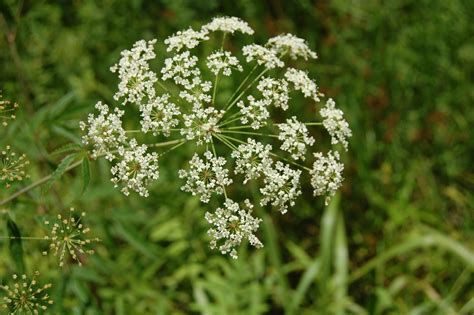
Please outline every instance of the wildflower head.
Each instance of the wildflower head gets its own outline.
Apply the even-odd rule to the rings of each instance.
[[[86,215],[83,211],[80,215],[75,216],[75,209],[71,207],[68,216],[64,217],[60,214],[52,221],[44,221],[45,225],[49,227],[49,232],[45,239],[50,242],[50,250],[59,260],[59,266],[63,268],[66,257],[69,256],[81,266],[82,264],[81,255],[91,255],[95,252],[91,247],[93,243],[98,242],[99,238],[88,238],[87,236],[90,231],[90,229],[84,225],[82,221]],[[42,254],[47,254],[47,251]]]
[[[50,284],[40,285],[36,282],[40,272],[36,271],[31,280],[25,275],[19,276],[15,274],[12,276],[13,284],[11,285],[0,286],[2,288],[6,295],[3,299],[3,308],[11,314],[39,314],[47,309],[53,304],[53,300],[50,297],[47,291],[52,285]]]
[[[12,151],[9,145],[4,150],[0,151],[0,182],[5,184],[8,189],[13,182],[20,181],[25,178],[30,177],[24,172],[25,167],[30,163],[26,158],[26,155],[19,155]]]
[[[287,58],[310,60],[317,57],[306,41],[291,34],[284,34],[272,38],[265,44],[250,43],[240,48],[236,45],[225,45],[238,33],[252,36],[254,32],[248,23],[236,17],[217,17],[199,29],[188,28],[177,32],[164,40],[167,56],[162,58],[153,51],[154,42],[139,41],[130,49],[123,52],[119,61],[112,69],[120,79],[115,97],[122,103],[114,108],[98,102],[98,115],[90,114],[88,121],[80,126],[85,131],[83,142],[92,145],[92,157],[104,156],[111,162],[112,182],[127,196],[132,190],[143,196],[148,196],[150,184],[159,177],[158,158],[161,167],[173,150],[186,146],[189,153],[187,166],[177,172],[183,183],[180,189],[200,198],[203,204],[215,199],[224,206],[206,213],[206,220],[213,226],[209,231],[212,246],[235,257],[237,245],[245,238],[259,248],[256,236],[259,219],[252,220],[250,214],[251,205],[270,206],[285,214],[296,202],[297,197],[301,195],[300,178],[311,176],[316,195],[330,195],[337,185],[329,184],[332,177],[324,172],[333,173],[334,164],[323,162],[318,155],[316,159],[321,166],[311,169],[307,161],[314,146],[313,129],[324,125],[332,139],[332,144],[345,142],[349,135],[341,114],[328,102],[325,109],[320,111],[324,121],[309,121],[309,117],[298,115],[298,104],[291,97],[293,92],[300,93],[316,106],[323,96],[316,82],[307,71],[296,68],[297,63],[290,61],[295,68],[286,65]],[[245,201],[243,206],[233,201],[230,195],[236,191],[229,186],[240,181],[237,187],[241,188],[250,183],[259,187],[259,195]],[[151,59],[157,57],[160,68],[153,69]],[[204,56],[195,51],[196,46],[207,43],[207,47],[200,49]],[[128,126],[142,126],[137,129],[125,130]],[[294,116],[286,115],[290,108]],[[131,111],[131,115],[125,115],[124,111]],[[136,108],[121,105],[127,103]],[[233,47],[231,52],[225,47]]]

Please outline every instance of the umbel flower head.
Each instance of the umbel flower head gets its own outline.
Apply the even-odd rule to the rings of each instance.
[[[315,138],[315,129],[323,127],[328,131],[332,144],[342,143],[346,148],[351,132],[341,110],[330,100],[323,109],[319,104],[324,95],[319,91],[318,85],[307,71],[299,69],[296,61],[309,62],[318,57],[305,40],[289,33],[270,38],[266,43],[251,43],[240,48],[226,43],[233,38],[253,35],[254,31],[248,23],[236,17],[217,17],[199,29],[188,28],[177,32],[164,40],[168,55],[156,54],[153,48],[157,40],[139,41],[130,49],[123,52],[119,62],[111,68],[118,76],[118,91],[114,94],[119,103],[109,107],[98,101],[96,108],[99,114],[90,114],[86,122],[80,123],[84,133],[83,142],[91,146],[94,159],[103,156],[111,162],[112,181],[127,196],[132,190],[143,196],[149,196],[149,185],[159,177],[158,164],[166,161],[165,155],[184,146],[193,152],[177,174],[183,181],[182,190],[198,197],[204,203],[210,203],[213,198],[220,204],[215,211],[207,211],[205,217],[210,225],[211,247],[236,258],[237,247],[245,238],[256,247],[262,246],[256,235],[260,219],[251,217],[251,209],[257,205],[271,207],[283,214],[289,212],[301,194],[301,179],[310,176],[315,196],[331,197],[342,183],[342,169],[335,151],[326,158],[315,149],[315,143],[326,143]],[[316,121],[309,117],[294,115],[302,109],[291,96],[299,94],[319,110],[323,121]],[[250,184],[259,187],[259,195],[244,202],[243,206],[234,201],[231,193]],[[209,47],[201,50],[209,53],[199,57],[195,48],[208,42]],[[150,63],[155,57],[162,68],[154,69]],[[122,126],[137,126],[142,129],[126,129]],[[230,51],[226,47],[237,48]]]
[[[24,274],[20,276],[15,274],[12,276],[13,284],[11,285],[0,286],[6,294],[3,298],[2,308],[9,314],[21,315],[26,314],[39,314],[47,309],[53,304],[53,300],[50,297],[47,291],[52,286],[51,284],[39,285],[37,282],[37,277],[41,274],[36,270],[31,280]]]
[[[24,169],[29,163],[25,154],[19,155],[11,150],[10,146],[6,146],[4,150],[0,151],[0,183],[5,184],[6,187],[9,188],[12,182],[21,181],[25,178],[29,177],[26,173]]]
[[[6,126],[8,125],[8,121],[16,118],[15,111],[18,107],[18,103],[13,103],[8,100],[4,100],[3,97],[1,90],[0,91],[0,121],[1,125],[5,127]]]
[[[83,211],[80,215],[75,216],[75,208],[71,208],[68,216],[64,217],[60,214],[52,221],[45,221],[44,224],[50,228],[49,233],[44,239],[50,242],[50,250],[59,260],[59,266],[63,268],[66,257],[69,256],[80,266],[82,266],[81,255],[91,255],[95,252],[91,247],[93,243],[98,242],[99,238],[88,238],[87,236],[90,231],[90,229],[84,225],[82,221],[86,215]],[[46,255],[47,251],[42,253]]]

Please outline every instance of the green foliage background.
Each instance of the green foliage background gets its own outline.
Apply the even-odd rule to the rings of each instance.
[[[23,235],[44,235],[39,218],[47,214],[57,214],[71,205],[88,213],[87,222],[102,242],[84,267],[58,269],[54,260],[41,256],[42,242],[23,242],[26,271],[40,270],[45,280],[53,283],[54,314],[474,314],[473,208],[474,204],[473,134],[474,112],[474,2],[469,0],[308,1],[193,0],[130,1],[84,0],[56,2],[0,0],[0,85],[5,97],[22,105],[17,120],[2,132],[1,147],[9,144],[31,160],[29,183],[54,171],[62,156],[49,154],[65,143],[80,140],[79,124],[99,99],[111,104],[117,81],[108,68],[119,59],[120,51],[130,47],[137,39],[162,39],[187,26],[199,27],[217,15],[235,15],[247,20],[256,31],[255,40],[261,42],[281,32],[290,32],[307,40],[320,56],[316,62],[305,65],[327,96],[333,97],[346,114],[354,133],[346,159],[345,182],[341,193],[326,210],[321,200],[313,199],[309,186],[295,208],[284,217],[260,208],[259,213],[265,220],[259,235],[266,246],[260,250],[242,248],[237,262],[208,249],[203,208],[196,199],[180,191],[176,171],[183,164],[178,155],[161,168],[161,179],[151,188],[150,198],[125,197],[111,185],[105,161],[91,162],[91,184],[83,195],[80,168],[64,175],[47,194],[36,189],[1,208],[0,234],[7,235],[8,217],[15,221]],[[8,242],[0,241],[0,279],[3,283],[20,268],[10,253]],[[22,186],[0,191],[2,199]],[[157,58],[164,56],[164,48],[160,47]]]

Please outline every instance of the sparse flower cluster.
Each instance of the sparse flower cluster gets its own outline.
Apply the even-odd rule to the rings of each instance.
[[[11,147],[7,145],[4,150],[0,151],[0,183],[4,184],[8,189],[13,182],[21,181],[25,178],[29,177],[25,171],[25,167],[30,163],[26,158],[26,155],[24,154],[19,155],[11,150]]]
[[[73,207],[67,217],[60,214],[52,221],[45,221],[44,224],[50,228],[49,232],[45,239],[50,242],[50,250],[59,260],[59,266],[63,267],[67,256],[70,256],[77,264],[82,266],[81,255],[92,255],[95,251],[90,248],[91,244],[100,240],[96,238],[88,238],[87,236],[90,231],[90,229],[84,225],[83,218],[87,215],[83,212],[80,214],[76,215]],[[45,255],[49,252],[42,252]]]
[[[53,301],[47,292],[51,288],[52,284],[39,285],[36,278],[41,274],[37,271],[36,271],[30,281],[26,274],[19,276],[15,274],[12,277],[13,285],[5,285],[0,287],[5,292],[6,296],[3,297],[3,308],[10,314],[35,314],[33,315],[39,314],[48,309],[53,303]]]
[[[253,31],[247,23],[236,17],[218,17],[198,30],[190,28],[175,33],[164,41],[170,55],[158,59],[161,69],[152,70],[149,63],[156,55],[154,48],[155,41],[139,41],[129,50],[124,51],[118,64],[112,67],[112,71],[118,73],[119,84],[115,98],[123,101],[112,109],[99,102],[96,106],[98,115],[90,114],[86,122],[80,123],[84,132],[83,143],[92,146],[92,157],[104,156],[111,161],[112,182],[128,195],[131,190],[147,197],[150,184],[159,177],[158,162],[163,163],[166,154],[183,146],[189,146],[194,153],[186,165],[176,173],[184,182],[181,189],[199,197],[204,204],[216,199],[221,205],[214,211],[207,211],[205,217],[211,226],[208,232],[212,247],[235,258],[237,254],[237,246],[245,239],[258,248],[262,246],[256,235],[261,220],[252,216],[251,211],[255,205],[272,207],[284,214],[296,203],[301,191],[303,173],[310,175],[315,195],[326,196],[326,203],[341,185],[343,168],[337,152],[330,151],[327,156],[312,150],[315,143],[313,128],[325,127],[332,138],[332,144],[342,143],[347,149],[347,138],[352,135],[342,113],[331,100],[319,111],[324,121],[315,121],[310,117],[298,116],[284,117],[286,111],[296,112],[289,106],[293,93],[300,93],[317,105],[323,96],[319,91],[318,86],[306,71],[288,67],[288,59],[306,61],[317,58],[316,53],[310,49],[306,41],[291,34],[278,35],[261,44],[250,44],[230,52],[225,44],[233,36],[252,35]],[[233,200],[234,186],[241,187],[250,183],[259,187],[260,194],[253,199],[246,199],[242,205]],[[207,39],[212,47],[204,50],[211,52],[201,60],[194,49]],[[314,156],[313,169],[301,163]],[[237,76],[238,80],[219,80],[223,76]],[[122,126],[141,126],[141,129],[126,129]]]
[[[8,121],[16,118],[15,111],[18,107],[18,103],[13,103],[8,100],[3,99],[3,96],[0,89],[0,119],[1,125],[5,127],[8,125]]]

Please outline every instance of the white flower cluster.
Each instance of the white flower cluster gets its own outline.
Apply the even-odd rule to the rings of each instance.
[[[119,87],[119,91],[113,96],[116,101],[124,97],[123,104],[129,103],[140,103],[144,97],[153,98],[155,94],[154,84],[158,80],[155,72],[149,70],[149,65],[148,61],[156,57],[153,46],[156,42],[156,40],[147,41],[141,40],[136,42],[131,50],[124,50],[121,54],[122,56],[118,64],[116,64],[109,69],[114,73],[117,72],[120,80]]]
[[[305,97],[312,98],[316,102],[320,101],[319,97],[320,95],[318,88],[315,82],[311,79],[309,77],[305,71],[300,70],[292,68],[288,68],[285,74],[287,81],[292,83],[295,90],[301,91]]]
[[[242,109],[240,111],[242,115],[241,121],[243,125],[244,124],[250,123],[250,126],[254,129],[258,129],[266,124],[270,115],[268,108],[270,102],[266,99],[257,100],[251,95],[247,97],[248,105],[247,105],[242,101],[238,101],[237,106]]]
[[[305,40],[297,37],[291,34],[282,34],[284,35],[279,35],[270,39],[267,44],[270,48],[279,54],[288,54],[292,59],[296,59],[300,57],[306,60],[311,59],[317,59],[317,54],[309,48]]]
[[[147,145],[139,145],[135,139],[132,139],[129,143],[129,147],[125,147],[121,146],[118,148],[119,160],[111,169],[112,176],[112,181],[117,188],[119,183],[122,183],[122,187],[121,191],[126,195],[129,195],[129,189],[136,191],[140,195],[146,197],[149,195],[147,188],[150,181],[155,180],[159,178],[158,161],[158,157],[157,153],[147,153]]]
[[[323,125],[330,135],[331,137],[331,143],[333,144],[342,143],[347,152],[348,147],[348,143],[347,138],[352,137],[352,131],[350,130],[348,122],[344,119],[344,115],[342,110],[336,108],[334,100],[331,97],[326,103],[325,107],[320,110],[320,115],[324,118]]]
[[[262,220],[254,217],[251,214],[253,206],[248,199],[244,200],[244,207],[240,208],[239,204],[229,199],[226,199],[222,208],[218,207],[214,213],[206,212],[205,218],[213,227],[208,230],[208,233],[211,238],[210,247],[212,248],[216,248],[219,241],[223,240],[223,244],[218,247],[222,254],[229,254],[232,258],[237,259],[238,257],[235,247],[239,245],[245,239],[247,239],[251,245],[258,248],[263,247],[263,245],[254,233],[258,230],[259,224]]]
[[[311,182],[314,189],[314,195],[319,196],[326,195],[325,204],[328,205],[330,199],[341,185],[343,180],[342,173],[344,168],[343,164],[339,162],[340,157],[338,152],[329,151],[326,157],[320,152],[314,154],[315,160],[313,167],[310,173],[312,175]]]
[[[183,145],[190,146],[194,154],[184,168],[178,171],[178,175],[184,182],[181,189],[199,197],[203,203],[209,203],[212,198],[221,199],[221,205],[213,212],[207,212],[205,216],[210,225],[211,247],[237,258],[237,246],[245,239],[258,248],[262,246],[256,235],[261,220],[251,216],[252,207],[270,205],[285,214],[294,205],[301,192],[300,178],[304,172],[310,176],[315,195],[325,195],[327,201],[341,185],[343,168],[337,152],[330,151],[326,157],[321,153],[314,153],[313,168],[304,165],[310,148],[315,143],[310,126],[325,126],[332,139],[332,144],[342,143],[346,149],[351,132],[342,113],[330,99],[320,111],[324,121],[309,121],[303,117],[285,117],[293,93],[300,93],[317,103],[322,96],[315,81],[305,71],[285,66],[287,59],[313,59],[318,57],[304,40],[288,33],[274,37],[265,44],[250,44],[231,52],[225,49],[228,36],[238,33],[250,35],[254,32],[246,22],[236,17],[217,17],[197,31],[191,28],[176,32],[165,40],[166,49],[170,54],[161,60],[161,69],[151,70],[150,60],[156,57],[153,47],[155,40],[137,42],[131,49],[123,52],[119,62],[110,69],[119,76],[118,92],[114,96],[124,104],[133,104],[137,106],[125,115],[124,110],[97,103],[98,114],[92,114],[79,126],[84,130],[83,143],[91,146],[92,157],[105,156],[111,163],[112,181],[127,196],[131,190],[148,197],[150,184],[159,177],[158,159]],[[231,184],[247,185],[251,182],[259,187],[260,194],[253,200],[245,200],[243,206],[228,197],[236,189],[229,189]],[[202,59],[192,50],[206,40],[210,45],[221,44],[201,50],[208,53]],[[220,80],[222,76],[235,76],[238,72],[243,74],[229,80]],[[124,130],[124,127],[141,126],[138,130]],[[297,104],[292,104],[291,113],[297,113]]]
[[[198,59],[196,56],[192,56],[188,50],[184,52],[173,57],[165,59],[165,65],[161,70],[162,76],[162,80],[173,79],[176,84],[184,87],[187,89],[191,89],[193,86],[193,81],[188,78],[200,76],[200,70],[196,66]]]
[[[284,66],[284,64],[277,56],[274,51],[257,44],[253,44],[244,46],[242,50],[247,62],[256,61],[258,65],[264,65],[267,69],[280,68]]]
[[[245,177],[243,183],[246,184],[249,180],[258,178],[262,174],[272,167],[272,160],[270,157],[270,153],[272,148],[271,145],[265,145],[251,138],[247,138],[247,143],[240,144],[237,149],[232,152],[231,157],[235,159],[236,163],[234,171],[237,174],[244,174]]]
[[[245,34],[252,35],[254,32],[252,28],[250,27],[248,23],[236,17],[216,17],[209,23],[203,26],[203,29],[209,31],[220,31],[232,34],[237,31]]]
[[[170,130],[178,125],[179,121],[176,117],[180,115],[181,113],[178,107],[170,101],[170,94],[164,94],[155,98],[150,102],[140,107],[142,119],[140,122],[142,126],[142,130],[145,134],[150,131],[155,135],[161,133],[166,136],[170,136]]]
[[[213,75],[217,75],[222,72],[224,76],[229,76],[232,74],[232,69],[235,69],[241,72],[243,69],[239,62],[239,60],[228,51],[217,51],[207,57],[207,65],[210,70],[215,74]]]
[[[220,194],[224,193],[225,187],[232,183],[232,179],[229,179],[228,175],[229,171],[224,166],[226,163],[226,159],[222,157],[215,157],[210,151],[206,151],[204,154],[205,159],[201,159],[196,153],[189,162],[190,168],[188,171],[184,170],[179,170],[179,177],[186,179],[186,183],[181,187],[183,191],[189,192],[195,195],[200,195],[200,200],[205,203],[209,202],[212,193]]]
[[[197,144],[199,145],[203,143],[211,143],[213,134],[219,133],[219,128],[217,125],[223,114],[223,112],[216,109],[212,107],[203,108],[199,106],[195,106],[192,114],[184,114],[183,117],[185,127],[181,129],[181,134],[185,136],[187,140],[191,140],[196,139]]]
[[[126,133],[122,126],[121,118],[124,114],[124,111],[117,108],[116,107],[112,113],[108,106],[99,101],[94,107],[100,112],[97,116],[89,113],[87,122],[80,122],[80,126],[81,130],[86,131],[86,135],[83,136],[83,144],[93,144],[92,157],[96,158],[103,155],[107,160],[111,160],[115,158],[115,154],[114,149],[116,148],[127,140]]]
[[[288,109],[289,96],[288,83],[285,79],[276,79],[268,77],[265,77],[260,80],[258,86],[257,84],[257,89],[262,93],[263,97],[276,107],[281,107],[284,111]]]
[[[188,30],[179,31],[171,36],[164,40],[165,45],[167,45],[167,51],[169,52],[174,50],[179,51],[184,48],[191,49],[197,47],[201,41],[208,40],[207,31],[203,30],[199,31],[195,31],[191,28],[187,29]]]
[[[280,133],[278,139],[282,141],[281,149],[290,153],[292,158],[296,160],[300,159],[305,160],[306,146],[312,146],[315,142],[314,138],[310,136],[307,128],[305,124],[298,121],[294,115],[291,119],[287,119],[286,123],[279,124],[278,127],[280,129]]]
[[[301,193],[299,182],[301,170],[294,170],[288,165],[278,161],[273,168],[266,169],[264,180],[265,186],[260,189],[263,196],[260,202],[263,205],[270,204],[279,210],[284,215],[287,211],[289,206],[294,206],[295,200]]]

